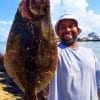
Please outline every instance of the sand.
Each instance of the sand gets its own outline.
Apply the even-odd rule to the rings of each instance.
[[[2,64],[0,62],[0,100],[23,100],[21,98],[22,96],[22,92],[21,91],[16,85],[9,77],[5,71],[5,70]]]

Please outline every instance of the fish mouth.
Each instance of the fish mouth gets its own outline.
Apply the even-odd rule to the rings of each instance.
[[[43,15],[46,15],[48,13],[48,9],[50,9],[50,5],[49,0],[22,0],[19,6],[19,11],[20,11],[23,17],[25,17],[29,19],[28,17],[29,15],[31,19],[33,16]],[[22,13],[23,13],[24,14],[22,14]],[[25,15],[25,13],[26,13],[26,14]]]

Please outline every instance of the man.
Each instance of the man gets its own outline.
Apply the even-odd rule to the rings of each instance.
[[[51,100],[98,100],[98,94],[100,91],[100,64],[99,64],[95,55],[92,51],[91,49],[85,47],[79,46],[77,42],[77,38],[81,31],[81,30],[78,25],[78,22],[76,18],[68,14],[66,14],[61,17],[56,24],[56,25],[55,29],[57,34],[60,38],[61,39],[61,43],[58,44],[58,56],[59,56],[57,69],[56,70],[54,78],[51,83],[49,87],[49,94],[48,99]]]

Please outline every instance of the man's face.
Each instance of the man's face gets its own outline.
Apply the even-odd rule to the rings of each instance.
[[[79,34],[79,28],[78,28],[76,23],[74,22],[76,21],[74,21],[70,19],[71,20],[66,19],[61,21],[60,22],[58,26],[58,34],[61,39],[61,40],[65,45],[70,46],[74,44],[76,42],[78,34]]]

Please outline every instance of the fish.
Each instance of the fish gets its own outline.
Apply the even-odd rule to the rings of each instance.
[[[56,36],[53,27],[51,19],[50,6],[50,1],[48,0],[22,0],[19,4],[10,30],[8,36],[6,45],[6,49],[4,57],[4,66],[9,76],[23,92],[24,94],[22,98],[22,100],[38,100],[38,98],[37,94],[42,90],[48,86],[52,80],[53,79],[57,64],[58,60],[58,54]]]

